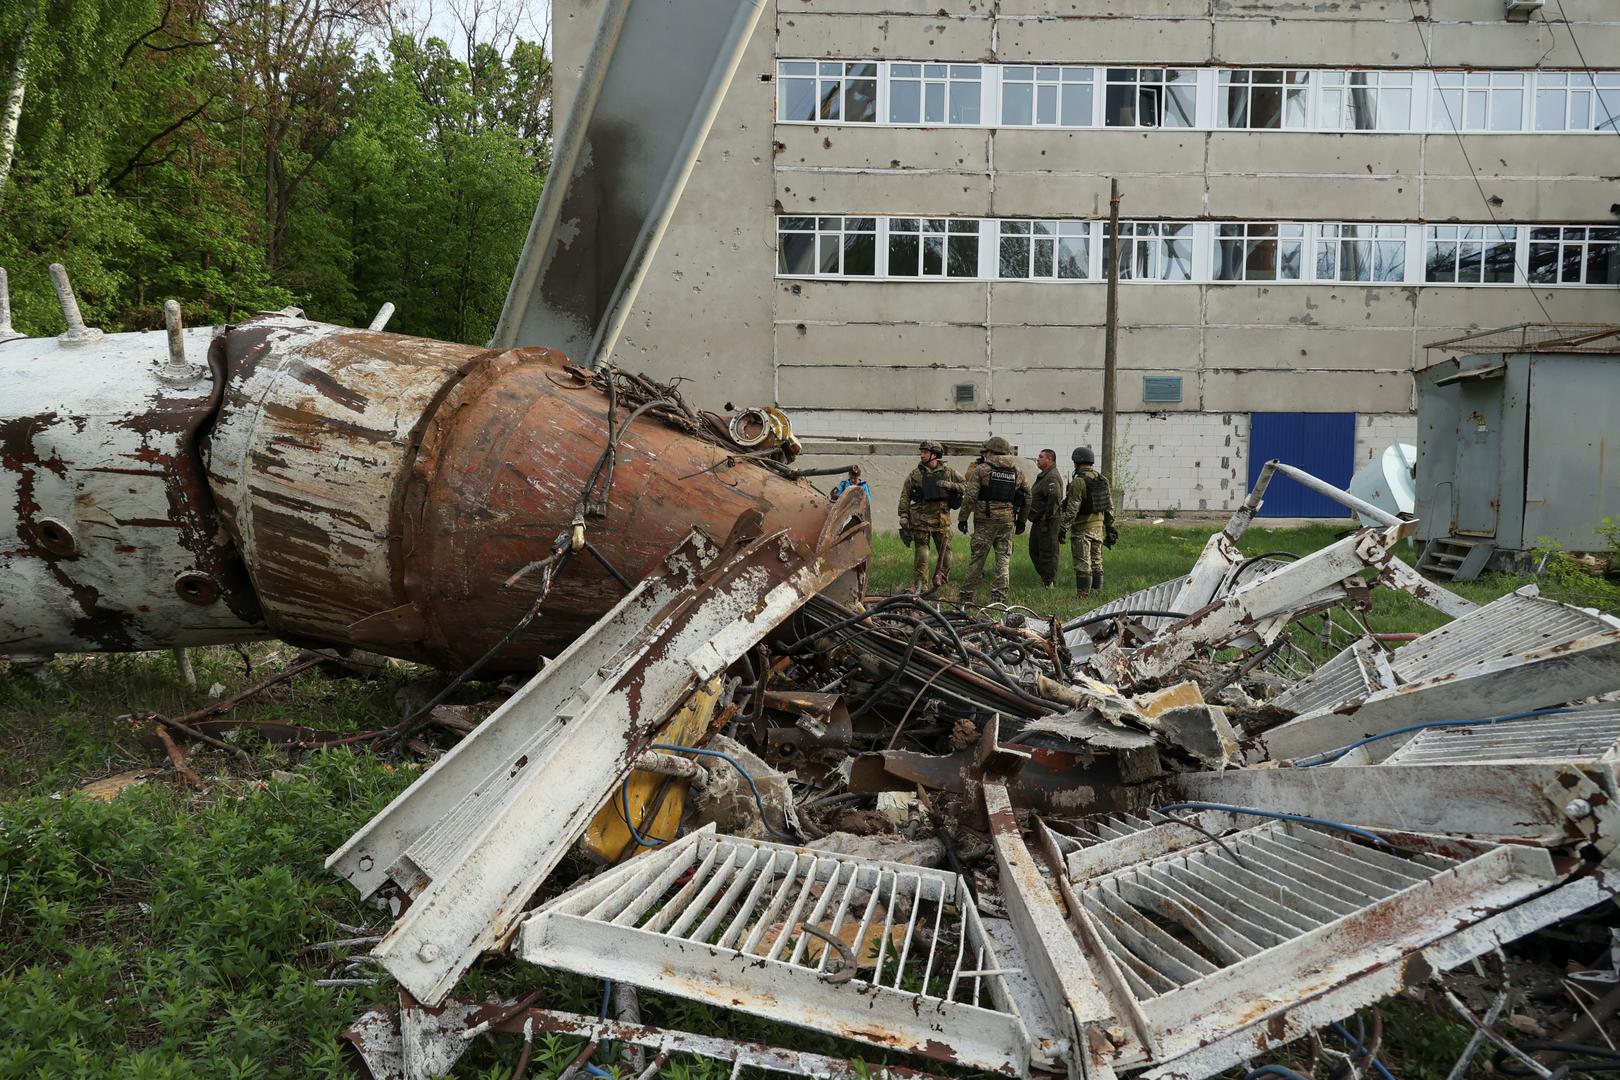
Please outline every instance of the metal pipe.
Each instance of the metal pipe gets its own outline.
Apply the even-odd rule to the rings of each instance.
[[[14,330],[9,293],[8,275],[6,269],[0,266],[0,343],[27,336]]]
[[[1289,477],[1308,489],[1323,495],[1346,507],[1365,515],[1387,526],[1404,525],[1405,520],[1303,470],[1276,460],[1266,462],[1265,470],[1273,470]]]

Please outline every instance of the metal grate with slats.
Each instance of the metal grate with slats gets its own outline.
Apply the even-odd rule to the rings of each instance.
[[[1422,731],[1386,759],[1385,765],[1430,765],[1517,761],[1592,761],[1606,757],[1620,758],[1620,702],[1600,702],[1545,716],[1497,724],[1438,728]]]
[[[1297,714],[1304,714],[1358,700],[1377,690],[1393,685],[1393,679],[1389,674],[1389,664],[1383,660],[1381,647],[1366,639],[1360,639],[1271,700],[1273,705]]]
[[[1547,852],[1514,845],[1405,833],[1400,847],[1385,847],[1333,830],[1292,821],[1265,821],[1222,811],[1201,811],[1066,854],[1063,859],[1075,883],[1076,909],[1086,960],[1134,1023],[1163,1070],[1149,1075],[1174,1075],[1175,1059],[1221,1043],[1223,1068],[1271,1042],[1280,1042],[1347,1014],[1403,985],[1405,961],[1419,949],[1435,967],[1450,967],[1492,945],[1491,918],[1545,889],[1557,876]]]
[[[1112,873],[1086,885],[1080,900],[1135,996],[1144,1001],[1195,982],[1428,880],[1449,863],[1428,855],[1422,861],[1402,857],[1295,823],[1274,822],[1230,835],[1222,846],[1207,844]]]
[[[543,909],[524,923],[518,953],[533,963],[633,983],[909,1052],[925,1050],[944,1024],[964,1063],[1002,1071],[1011,1062],[1029,1061],[1030,1043],[1007,979],[1020,968],[997,953],[960,878],[941,871],[724,836],[704,830],[624,864]]]
[[[1411,683],[1457,670],[1492,658],[1505,658],[1566,643],[1620,625],[1620,620],[1522,591],[1509,594],[1464,615],[1395,651],[1390,661],[1401,683]]]

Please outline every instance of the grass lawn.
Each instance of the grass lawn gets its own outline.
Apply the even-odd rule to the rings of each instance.
[[[322,869],[324,857],[420,773],[418,763],[388,764],[365,752],[327,750],[296,758],[247,740],[254,767],[202,747],[191,762],[209,780],[202,790],[182,786],[171,772],[131,787],[106,802],[76,792],[85,781],[163,763],[120,716],[136,707],[175,715],[204,703],[211,683],[231,694],[253,681],[232,649],[195,650],[200,691],[186,688],[166,654],[62,658],[35,676],[0,668],[0,1077],[345,1077],[336,1034],[368,1005],[392,999],[391,987],[319,989],[312,982],[332,971],[332,954],[309,946],[352,935],[340,925],[385,928],[389,920]],[[1158,527],[1126,522],[1121,544],[1107,555],[1107,588],[1083,604],[1075,600],[1065,551],[1062,589],[1041,589],[1020,536],[1015,545],[1012,600],[1066,617],[1107,599],[1185,572],[1209,535],[1205,527]],[[396,695],[420,671],[400,666],[370,679],[334,677],[315,669],[271,690],[237,715],[293,721],[335,732],[366,730],[398,718]],[[1424,1010],[1402,1006],[1388,1036],[1402,1080],[1442,1077],[1462,1037]],[[769,1037],[806,1049],[841,1052],[833,1041],[650,995],[643,1004],[648,1022],[737,1037]],[[1427,630],[1445,620],[1407,597],[1379,592],[1370,620],[1376,631]],[[457,996],[472,997],[537,985],[541,972],[503,960],[475,969]],[[1254,527],[1244,539],[1245,551],[1312,551],[1334,539],[1326,527],[1278,531]],[[906,585],[912,553],[888,534],[877,538],[872,588],[886,592]],[[596,1008],[598,988],[588,981],[546,974],[546,1005],[589,1012]],[[518,1048],[509,1040],[496,1050],[477,1044],[455,1075],[506,1078]],[[530,1076],[556,1076],[579,1044],[557,1039],[538,1041]],[[726,1067],[677,1057],[663,1074],[674,1079],[727,1076]],[[1479,601],[1502,593],[1529,579],[1497,578],[1458,590]],[[250,650],[260,667],[274,670],[296,651],[271,643]],[[954,533],[957,581],[966,564],[967,539]]]

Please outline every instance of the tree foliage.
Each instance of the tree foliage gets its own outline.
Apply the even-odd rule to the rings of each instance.
[[[382,0],[24,0],[0,6],[0,103],[25,79],[14,153],[0,193],[0,264],[10,270],[16,328],[35,335],[59,333],[62,324],[45,268],[52,261],[68,265],[88,320],[110,331],[160,326],[163,299],[180,299],[189,323],[224,322],[259,310],[297,305],[315,319],[363,325],[386,300],[399,306],[390,330],[475,343],[490,337],[548,165],[551,69],[543,44],[509,38],[485,43],[469,32],[460,57],[439,39],[384,34]]]

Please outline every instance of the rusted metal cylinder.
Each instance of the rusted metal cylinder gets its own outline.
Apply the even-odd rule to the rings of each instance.
[[[230,380],[208,448],[209,472],[225,525],[243,552],[271,629],[288,640],[350,645],[457,668],[487,653],[532,605],[541,578],[520,575],[570,535],[582,493],[608,442],[608,397],[591,379],[550,349],[488,350],[269,316],[233,330],[225,341]],[[731,450],[647,416],[630,423],[615,451],[604,514],[585,516],[584,545],[561,567],[540,615],[491,660],[486,671],[533,670],[539,655],[553,655],[608,610],[695,525],[722,541],[742,518],[763,532],[783,529],[815,549],[865,511],[861,500],[845,498],[835,505],[810,484],[785,478]],[[622,426],[630,410],[621,404],[616,421]]]
[[[183,354],[194,367],[192,379],[161,378],[172,353],[163,332],[0,341],[0,594],[0,655],[21,656],[64,652],[136,650],[237,641],[269,636],[242,563],[218,521],[198,450],[198,437],[217,405],[224,346],[207,327],[181,333]],[[217,377],[200,364],[207,358]]]

